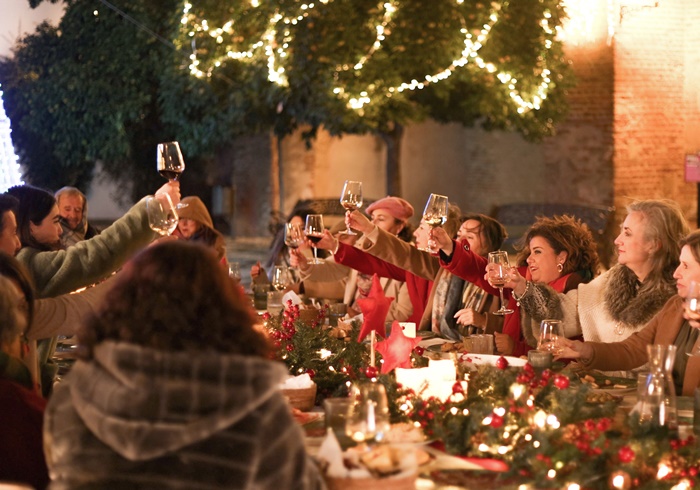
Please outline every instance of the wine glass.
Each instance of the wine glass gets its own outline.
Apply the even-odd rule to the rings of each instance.
[[[241,275],[240,266],[238,262],[231,262],[229,265],[229,277],[233,279],[234,281],[239,282],[241,281]]]
[[[346,421],[346,434],[354,441],[359,443],[363,442],[382,441],[390,428],[389,410],[386,391],[383,385],[375,381],[352,384],[350,398],[350,404]]]
[[[185,168],[185,164],[178,141],[171,142],[159,143],[157,147],[157,169],[160,175],[170,181],[178,181]],[[183,208],[189,205],[183,203],[178,203],[177,208]]]
[[[147,212],[150,228],[163,236],[168,236],[174,231],[177,226],[179,218],[176,210],[169,195],[165,194],[168,205],[163,205],[159,200],[154,197],[149,197],[146,201]]]
[[[432,228],[440,226],[446,221],[448,214],[448,198],[449,197],[437,194],[430,194],[423,213],[422,221],[429,225]],[[428,247],[421,250],[434,253],[432,240],[428,239]]]
[[[541,321],[540,332],[537,348],[538,350],[550,352],[554,355],[558,354],[560,349],[558,340],[562,334],[561,325],[561,321],[553,319],[546,319]]]
[[[361,207],[363,202],[362,191],[362,182],[346,180],[341,195],[340,202],[344,209],[351,212]],[[342,234],[357,235],[348,226],[347,229],[341,232]]]
[[[489,269],[488,280],[491,285],[499,289],[501,307],[492,314],[505,315],[513,313],[513,310],[506,307],[503,294],[503,285],[507,282],[508,274],[508,270],[510,267],[507,251],[500,251],[489,252],[488,257],[489,263],[496,265]]]
[[[304,232],[305,236],[315,244],[319,242],[323,236],[324,227],[323,222],[323,216],[320,214],[309,214],[306,218]],[[317,258],[317,249],[314,245],[314,257],[311,263],[314,264],[320,264],[324,262]]]
[[[272,279],[271,284],[273,289],[278,291],[282,291],[287,289],[292,285],[292,280],[289,274],[288,267],[283,265],[277,265],[273,267],[272,275]]]

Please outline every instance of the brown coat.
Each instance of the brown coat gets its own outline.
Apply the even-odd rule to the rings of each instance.
[[[683,298],[677,295],[669,299],[662,309],[653,317],[644,329],[632,335],[623,341],[611,343],[588,342],[593,348],[593,353],[591,358],[583,362],[585,366],[605,371],[633,369],[642,365],[648,360],[646,346],[650,344],[673,345],[684,321],[683,314]],[[700,356],[691,356],[688,361],[683,382],[683,396],[692,396],[695,388],[700,386]],[[694,350],[700,344],[700,337],[694,346]],[[685,353],[678,353],[678,355],[685,355]]]
[[[402,268],[416,275],[432,281],[437,284],[443,274],[450,274],[440,266],[439,258],[420,250],[408,243],[395,237],[381,229],[377,229],[378,233],[374,242],[367,240],[362,243],[361,249],[387,262]],[[419,330],[431,330],[432,318],[432,309],[436,288],[432,287],[427,304],[420,322]],[[502,328],[503,318],[489,313],[487,317],[486,333],[500,332]],[[498,309],[498,303],[493,295],[489,295],[483,311],[490,313]]]

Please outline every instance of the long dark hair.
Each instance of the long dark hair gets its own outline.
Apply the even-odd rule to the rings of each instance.
[[[97,313],[88,320],[79,334],[83,358],[91,358],[94,346],[106,340],[121,341],[164,351],[206,351],[267,357],[270,347],[265,336],[253,328],[255,318],[248,299],[236,284],[220,266],[212,249],[193,242],[175,241],[149,247],[134,258],[114,280],[114,284],[108,295],[109,300],[104,302]]]
[[[55,250],[51,245],[38,242],[31,234],[30,224],[32,223],[37,227],[48,216],[56,204],[56,198],[50,193],[42,189],[28,185],[13,186],[6,192],[19,200],[16,215],[18,229],[18,233],[22,247],[31,247],[44,251]]]

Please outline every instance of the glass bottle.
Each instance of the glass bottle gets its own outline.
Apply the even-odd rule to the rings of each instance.
[[[676,394],[673,380],[672,371],[677,349],[675,345],[662,345],[654,344],[647,346],[650,372],[644,385],[639,391],[639,404],[640,422],[648,422],[653,425],[666,426],[672,429],[677,428]]]

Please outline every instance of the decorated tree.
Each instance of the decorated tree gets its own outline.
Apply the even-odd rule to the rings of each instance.
[[[382,136],[388,147],[387,178],[390,194],[400,194],[399,151],[403,125],[429,117],[442,122],[456,121],[489,129],[515,129],[532,140],[551,133],[566,110],[564,95],[570,75],[557,34],[564,12],[559,0],[530,0],[485,2],[478,0],[393,1],[360,0],[272,1],[221,2],[217,0],[186,2],[178,45],[181,50],[191,49],[190,71],[200,78],[213,78],[226,67],[266,64],[268,81],[280,87],[275,128],[279,135],[288,134],[300,125],[307,125],[309,138],[322,126],[332,134],[373,132]]]
[[[22,184],[19,166],[17,162],[18,158],[14,151],[10,133],[11,133],[10,122],[6,115],[2,99],[2,92],[0,89],[0,192],[3,192],[12,186]]]

